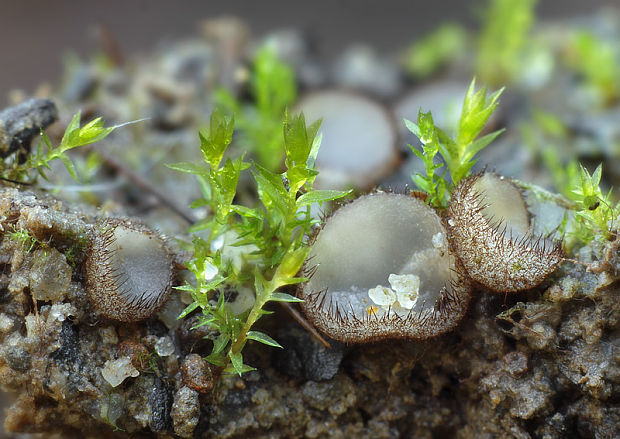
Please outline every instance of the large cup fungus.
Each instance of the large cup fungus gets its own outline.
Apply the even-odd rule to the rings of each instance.
[[[439,216],[421,200],[405,195],[386,193],[377,193],[361,197],[337,210],[328,220],[315,240],[306,269],[310,280],[300,288],[300,295],[305,301],[302,305],[308,317],[320,330],[341,341],[359,342],[398,337],[425,339],[452,329],[464,315],[471,295],[470,285],[448,248],[446,232]]]

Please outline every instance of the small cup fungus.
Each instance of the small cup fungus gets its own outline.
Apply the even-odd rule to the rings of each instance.
[[[122,321],[135,321],[148,318],[163,304],[172,285],[173,272],[170,254],[163,238],[148,227],[124,219],[112,218],[103,220],[97,228],[86,262],[86,276],[87,292],[94,306],[106,317]]]
[[[349,92],[334,90],[330,90],[310,94],[303,98],[296,109],[304,113],[307,121],[312,122],[322,118],[320,130],[322,137],[320,152],[315,163],[319,174],[315,182],[315,188],[345,188],[351,185],[360,188],[370,188],[381,178],[390,173],[398,162],[399,158],[396,147],[396,132],[391,113],[379,103],[369,98]]]
[[[333,338],[349,342],[365,342],[379,339],[402,337],[416,339],[426,339],[452,329],[464,315],[471,296],[470,283],[449,250],[445,229],[439,216],[421,200],[409,196],[389,193],[376,193],[361,197],[337,210],[327,221],[314,243],[306,270],[310,280],[301,286],[299,294],[305,300],[302,306],[309,319],[320,329]]]
[[[461,181],[453,193],[447,215],[448,238],[455,253],[472,279],[495,292],[514,292],[533,288],[539,284],[555,270],[562,260],[563,256],[560,244],[532,234],[528,210],[520,190],[507,179],[491,173],[484,173],[471,176]]]

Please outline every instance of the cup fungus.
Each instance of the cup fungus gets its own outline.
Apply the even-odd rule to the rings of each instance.
[[[421,108],[425,109],[425,112],[431,112],[435,125],[443,128],[454,127],[458,126],[459,119],[463,100],[465,96],[465,92],[468,88],[468,84],[464,82],[452,80],[440,80],[415,89],[396,102],[393,110],[397,120],[409,119],[413,121],[417,120],[418,114]],[[418,141],[412,133],[408,130],[404,124],[400,124],[400,134],[404,142],[399,143],[405,145],[408,143],[415,145]]]
[[[512,292],[530,289],[538,285],[554,271],[562,260],[563,256],[560,243],[549,241],[543,237],[532,235],[528,210],[520,190],[506,178],[490,173],[472,175],[461,181],[453,193],[447,215],[448,238],[455,253],[472,279],[495,292]]]
[[[163,303],[171,289],[173,273],[170,254],[163,238],[148,227],[124,219],[112,218],[103,220],[99,225],[86,260],[86,278],[87,292],[93,304],[105,317],[122,321],[135,321],[149,318]]]
[[[300,287],[299,294],[305,301],[301,304],[307,316],[318,328],[334,339],[349,342],[365,342],[379,339],[400,337],[416,339],[425,339],[445,332],[453,328],[464,315],[471,295],[470,284],[450,251],[445,229],[439,216],[421,200],[405,195],[386,193],[376,193],[361,197],[337,210],[327,221],[315,240],[305,272],[310,279]]]
[[[373,186],[377,180],[387,175],[398,162],[398,154],[395,146],[396,134],[391,114],[381,104],[364,96],[348,92],[332,90],[309,94],[301,100],[297,107],[297,111],[303,111],[307,121],[312,122],[322,117],[321,129],[322,137],[320,152],[316,164],[319,174],[314,185],[318,188],[344,188],[350,185],[367,189]]]

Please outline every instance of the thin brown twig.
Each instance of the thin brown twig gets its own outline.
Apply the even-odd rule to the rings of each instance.
[[[132,169],[108,152],[101,149],[96,149],[96,151],[101,157],[106,166],[109,166],[125,177],[142,190],[151,194],[156,197],[158,201],[170,209],[190,224],[194,224],[197,220],[193,215],[166,194],[156,187],[146,178]]]
[[[290,315],[305,329],[309,332],[324,346],[330,350],[331,346],[328,341],[326,341],[316,329],[316,328],[309,323],[290,303],[286,302],[279,302]]]

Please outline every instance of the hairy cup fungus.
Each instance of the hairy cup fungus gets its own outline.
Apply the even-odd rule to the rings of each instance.
[[[439,216],[421,200],[405,195],[386,193],[376,193],[361,197],[337,210],[328,220],[316,238],[305,271],[310,280],[300,286],[299,293],[305,313],[314,325],[334,339],[349,342],[365,342],[379,339],[401,337],[416,339],[426,339],[452,329],[465,314],[471,294],[470,283],[450,251],[445,229]]]
[[[563,256],[560,243],[550,241],[542,237],[534,236],[531,229],[529,214],[520,190],[507,179],[491,173],[484,173],[471,176],[461,181],[453,193],[447,215],[448,238],[455,253],[471,278],[491,290],[497,292],[511,292],[530,289],[538,285],[554,271],[562,260]]]
[[[172,285],[173,272],[170,254],[163,238],[148,227],[124,219],[112,218],[103,220],[98,226],[86,262],[86,275],[87,293],[95,307],[106,317],[122,321],[135,321],[148,318],[163,304]]]
[[[296,109],[303,112],[307,121],[312,122],[322,118],[320,132],[322,136],[320,152],[315,165],[319,171],[315,184],[316,188],[344,188],[352,185],[359,188],[370,188],[381,178],[389,174],[398,162],[399,158],[396,147],[396,134],[392,117],[388,110],[376,101],[358,94],[342,91],[332,90],[309,94],[301,100]]]
[[[468,83],[452,80],[443,80],[426,84],[422,87],[418,88],[407,94],[395,104],[393,110],[398,120],[408,119],[413,121],[417,120],[418,114],[421,108],[425,109],[425,112],[431,112],[435,125],[445,129],[458,126],[458,122],[465,93],[468,88]],[[400,134],[404,141],[400,143],[404,145],[410,143],[414,146],[417,142],[417,138],[408,130],[404,124],[400,124]]]

